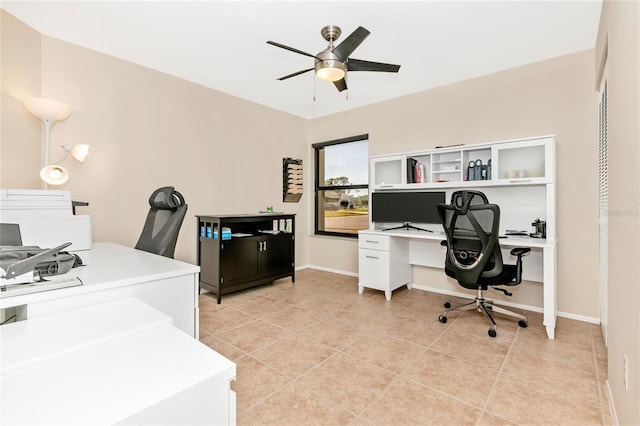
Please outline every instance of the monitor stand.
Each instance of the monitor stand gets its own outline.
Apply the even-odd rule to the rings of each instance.
[[[404,224],[400,226],[382,229],[382,231],[396,230],[401,229],[412,230],[410,229],[429,232],[433,232],[433,231],[411,225],[409,222],[405,222]]]

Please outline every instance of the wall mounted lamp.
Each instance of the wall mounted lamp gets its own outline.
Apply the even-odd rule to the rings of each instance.
[[[66,153],[64,157],[59,161],[53,164],[43,167],[40,172],[40,178],[47,184],[56,186],[61,185],[67,182],[69,175],[66,169],[58,164],[64,161],[69,154],[80,163],[84,162],[88,154],[90,146],[86,144],[78,144],[76,145],[64,145],[61,147]]]

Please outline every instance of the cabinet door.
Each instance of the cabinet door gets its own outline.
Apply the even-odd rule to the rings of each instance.
[[[237,283],[241,283],[254,280],[259,278],[259,247],[260,237],[245,237],[241,238],[235,238],[230,240],[222,241],[222,247],[220,252],[221,274],[223,281],[222,287],[226,287]]]
[[[359,248],[359,286],[386,291],[391,289],[390,276],[390,255],[389,251],[375,250]]]
[[[494,148],[498,162],[497,167],[497,173],[493,175],[498,181],[518,184],[535,183],[552,183],[554,176],[553,140],[549,138],[501,144],[496,144]]]
[[[218,241],[210,238],[204,238],[200,237],[199,245],[200,244],[198,264],[201,268],[200,273],[200,281],[213,286],[217,286],[219,284],[218,279],[219,265],[218,261],[219,255],[219,248]]]
[[[263,236],[263,245],[261,259],[262,263],[261,274],[263,278],[266,277],[291,273],[293,266],[292,254],[293,244],[292,235],[288,233],[283,233],[278,235],[268,236]]]

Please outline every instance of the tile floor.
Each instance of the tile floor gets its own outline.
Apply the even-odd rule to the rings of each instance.
[[[443,325],[437,319],[447,296],[418,290],[399,289],[394,292],[391,302],[386,302],[383,292],[367,290],[360,296],[357,290],[357,278],[309,269],[297,271],[295,284],[288,279],[223,297],[220,305],[207,293],[200,296],[200,341],[237,363],[237,380],[231,386],[237,394],[237,420],[239,425],[463,425],[589,425],[612,424],[604,387],[607,371],[606,352],[599,325],[558,318],[555,341],[547,339],[540,314],[528,312],[529,328],[519,328],[516,321],[498,316],[498,336],[492,339],[487,335],[488,323],[477,311],[449,315],[449,321]]]

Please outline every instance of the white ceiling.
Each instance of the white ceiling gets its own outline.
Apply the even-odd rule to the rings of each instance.
[[[522,1],[518,0],[496,1],[212,1],[3,1],[2,8],[43,34],[151,68],[245,99],[305,118],[314,118],[498,71],[594,47],[602,1]],[[276,78],[314,66],[312,58],[266,44],[268,39],[315,55],[327,46],[319,31],[327,24],[339,25],[343,31],[338,43],[360,25],[372,32],[351,56],[360,59],[401,65],[399,73],[352,72],[348,74],[349,92],[338,93],[332,83],[316,80],[311,72],[280,82]]]

